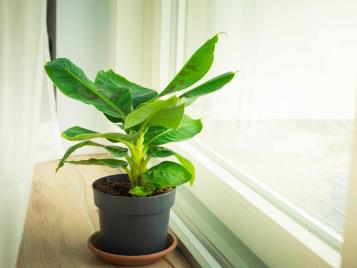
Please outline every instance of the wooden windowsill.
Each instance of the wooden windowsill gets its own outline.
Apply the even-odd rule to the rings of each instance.
[[[65,165],[56,175],[55,171],[58,161],[53,161],[37,164],[35,168],[31,195],[22,243],[18,258],[18,268],[27,267],[45,268],[54,267],[113,267],[94,256],[88,249],[86,243],[89,236],[99,228],[97,209],[94,205],[91,184],[96,179],[108,175],[114,174],[115,170],[100,166]],[[192,267],[177,248],[175,251],[159,262],[145,267]],[[84,157],[74,157],[78,159]]]

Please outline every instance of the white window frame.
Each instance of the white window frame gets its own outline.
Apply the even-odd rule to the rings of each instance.
[[[175,145],[175,149],[188,156],[196,164],[197,174],[197,181],[194,187],[184,186],[227,226],[250,249],[269,267],[340,267],[342,257],[344,267],[357,267],[357,254],[353,254],[357,249],[357,217],[354,213],[357,209],[357,205],[352,202],[353,196],[357,196],[357,141],[354,146],[353,167],[349,189],[346,231],[345,241],[341,255],[338,244],[326,243],[333,234],[326,229],[322,231],[328,236],[322,237],[301,224],[298,219],[302,215],[308,217],[303,211],[299,212],[297,217],[291,217],[282,207],[290,209],[294,206],[279,196],[276,201],[269,200],[258,190],[253,185],[263,186],[253,179],[229,166],[225,161],[197,141]],[[116,26],[116,53],[117,70],[127,70],[129,78],[135,77],[137,81],[141,81],[146,86],[162,89],[173,75],[175,70],[181,66],[187,56],[186,37],[190,40],[194,38],[209,37],[209,19],[213,14],[214,0],[133,0],[129,2],[124,0],[117,0],[115,9],[117,17]],[[172,221],[177,230],[181,230],[182,236],[193,235],[187,228],[183,227],[183,223],[174,212]],[[137,32],[134,38],[135,43],[131,44],[127,37],[132,34],[133,29],[127,29],[120,23],[123,18],[137,28]],[[189,244],[188,248],[204,251],[196,240],[185,237],[183,241]],[[131,56],[138,57],[138,61],[143,67],[139,70],[132,69]],[[123,51],[121,36],[125,37],[132,51]],[[281,202],[281,206],[277,207],[275,202]],[[178,28],[178,24],[187,26]],[[357,140],[357,131],[353,139]],[[140,50],[140,58],[136,55]],[[315,222],[315,228],[320,223]],[[200,255],[205,257],[207,252]],[[127,12],[128,7],[132,13]],[[266,192],[270,191],[265,187]],[[225,193],[220,195],[216,193]]]
[[[344,229],[344,241],[342,251],[342,267],[345,268],[353,267],[357,267],[357,210],[357,204],[356,200],[357,194],[357,108],[355,117],[354,132],[353,141],[352,156],[350,176],[348,187],[345,228]]]

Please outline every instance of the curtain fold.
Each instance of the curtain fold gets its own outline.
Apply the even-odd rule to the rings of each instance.
[[[0,7],[0,143],[0,267],[16,267],[17,254],[21,240],[31,185],[31,180],[37,142],[36,138],[40,120],[40,114],[44,89],[44,75],[43,68],[48,52],[46,21],[46,0],[40,0],[28,1],[24,0],[0,0]]]

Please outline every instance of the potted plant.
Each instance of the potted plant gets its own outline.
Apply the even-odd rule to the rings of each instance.
[[[160,92],[138,85],[111,70],[98,72],[94,82],[88,79],[82,70],[66,58],[59,58],[47,63],[45,67],[46,72],[57,88],[67,96],[94,106],[109,120],[118,126],[118,132],[100,133],[77,126],[68,129],[61,134],[66,140],[79,142],[68,149],[58,164],[57,171],[66,163],[85,165],[102,165],[114,168],[122,168],[126,173],[97,179],[93,184],[94,200],[99,209],[100,229],[99,241],[101,249],[110,254],[133,256],[155,254],[166,249],[167,245],[169,212],[174,203],[175,187],[188,182],[192,184],[195,179],[195,169],[192,163],[181,155],[163,146],[168,143],[186,140],[198,134],[202,128],[201,119],[193,119],[184,113],[186,107],[191,104],[199,97],[218,90],[233,79],[235,72],[225,73],[191,89],[178,96],[175,93],[188,88],[200,80],[209,70],[213,61],[215,48],[219,35],[217,34],[203,44],[191,57],[164,90]],[[111,154],[111,158],[73,161],[67,159],[74,151],[85,146],[94,146],[103,148]],[[174,156],[177,161],[165,161],[149,167],[150,159],[164,158]],[[103,138],[113,143],[113,145],[105,145],[91,140],[97,138]]]

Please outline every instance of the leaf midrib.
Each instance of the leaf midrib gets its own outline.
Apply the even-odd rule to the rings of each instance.
[[[166,130],[156,136],[149,141],[145,146],[148,148],[149,148],[149,145],[156,139],[170,131],[173,131],[170,129],[166,129]],[[176,131],[178,131],[177,129]]]
[[[125,117],[125,114],[111,101],[108,97],[94,89],[89,85],[77,76],[68,70],[66,68],[62,67],[67,73],[78,81],[82,84],[90,89],[92,93],[93,93],[99,97],[100,97],[116,111],[123,117]]]
[[[135,89],[131,88],[135,84],[129,81],[128,80],[128,84],[134,84],[127,87],[121,84],[116,82],[114,79],[108,78],[107,78],[110,82],[119,87],[122,88],[128,89],[129,91]],[[151,92],[151,89],[146,89],[143,87],[139,90],[148,90],[148,92],[144,92],[138,93],[140,94],[135,93],[135,97],[143,97],[148,96],[154,92],[157,92],[155,91]],[[99,78],[100,81],[104,83],[107,82],[103,79]]]

